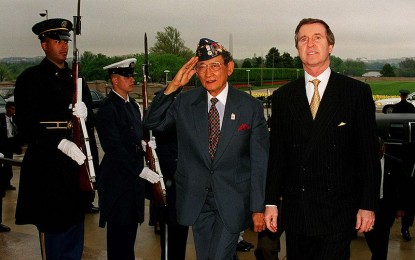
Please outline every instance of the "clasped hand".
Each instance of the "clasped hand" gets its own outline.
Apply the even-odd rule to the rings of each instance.
[[[84,102],[81,101],[76,103],[72,110],[73,110],[73,115],[81,119],[86,119],[87,115],[88,115],[88,111],[86,106]]]
[[[148,144],[146,141],[142,140],[141,143],[143,151],[146,151],[147,145],[147,143],[149,147],[153,149],[156,149],[157,148],[155,138],[153,135],[148,142]]]
[[[139,176],[140,177],[148,181],[153,184],[159,182],[160,180],[160,175],[155,172],[151,170],[147,167],[144,167],[142,171]]]

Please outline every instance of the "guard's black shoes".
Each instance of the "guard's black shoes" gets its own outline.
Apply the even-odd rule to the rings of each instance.
[[[247,242],[243,240],[239,242],[238,241],[237,247],[237,251],[243,252],[247,252],[250,251],[251,247],[250,243]]]
[[[412,238],[410,234],[409,230],[401,230],[402,238],[407,241],[411,241]]]
[[[10,227],[6,226],[7,225],[0,224],[0,232],[10,232],[11,231]]]

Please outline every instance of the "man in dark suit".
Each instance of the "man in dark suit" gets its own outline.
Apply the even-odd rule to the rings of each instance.
[[[405,207],[407,198],[405,193],[406,177],[404,166],[402,160],[385,153],[385,145],[382,139],[379,139],[380,145],[381,176],[380,197],[380,202],[378,210],[376,210],[376,219],[374,229],[368,232],[364,233],[366,238],[367,243],[372,253],[372,260],[386,260],[387,258],[390,231],[395,219],[404,215],[403,211]]]
[[[0,152],[3,153],[5,158],[13,159],[13,153],[19,154],[23,153],[22,152],[21,143],[18,137],[17,133],[17,127],[14,121],[15,111],[15,103],[10,101],[5,104],[6,112],[1,114],[0,115]],[[16,188],[11,184],[11,180],[13,176],[12,165],[8,164],[4,164],[3,166],[5,181],[5,188],[9,190],[15,190]]]
[[[269,141],[267,126],[261,102],[249,95],[232,87],[227,81],[234,68],[234,63],[231,54],[217,42],[205,38],[200,40],[196,53],[178,72],[166,89],[155,97],[145,118],[145,127],[161,131],[169,127],[176,126],[178,143],[178,158],[176,174],[177,205],[177,217],[180,224],[192,227],[195,243],[197,258],[201,260],[214,259],[231,259],[235,256],[239,233],[247,228],[252,218],[255,231],[262,231],[265,227],[263,220],[265,185]],[[196,72],[204,88],[197,88],[175,95],[182,86],[186,85]]]
[[[278,210],[276,206],[279,198],[282,197],[282,221],[286,234],[287,258],[292,259],[350,259],[350,243],[355,231],[366,232],[373,227],[375,219],[374,211],[379,199],[380,166],[378,152],[378,141],[376,132],[375,109],[369,85],[339,74],[330,70],[330,57],[335,41],[334,36],[327,24],[319,19],[308,18],[300,21],[295,32],[295,43],[305,71],[304,76],[285,85],[274,92],[272,99],[272,112],[270,126],[271,143],[267,184],[265,220],[268,229],[276,233]]]
[[[407,187],[408,191],[407,197],[413,202],[412,203],[408,203],[405,209],[405,214],[402,218],[401,225],[401,235],[404,240],[409,241],[412,239],[409,228],[413,226],[415,214],[415,177],[411,176],[408,181]],[[399,90],[400,94],[401,101],[393,106],[393,113],[415,113],[415,108],[413,104],[407,101],[409,91],[405,89]],[[406,168],[408,172],[412,173],[412,170],[414,166],[413,153],[413,144],[403,144],[401,147],[402,150],[400,158],[402,159]]]

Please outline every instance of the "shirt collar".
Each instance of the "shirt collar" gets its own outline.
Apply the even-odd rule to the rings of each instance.
[[[328,81],[331,73],[331,70],[329,66],[325,71],[316,77],[314,77],[310,75],[306,72],[304,72],[305,74],[305,80],[306,84],[310,81],[317,78],[318,79],[326,84],[327,84]]]
[[[218,102],[222,103],[224,105],[226,105],[227,96],[229,88],[228,82],[226,82],[226,86],[225,87],[221,92],[220,94],[215,97],[220,101]],[[212,97],[213,99],[213,96],[208,92],[207,91],[208,97],[208,101],[210,105],[210,101]]]
[[[129,95],[127,95],[127,99],[125,99],[113,89],[112,91],[122,99],[126,102],[124,103],[126,103],[130,102],[129,97]]]

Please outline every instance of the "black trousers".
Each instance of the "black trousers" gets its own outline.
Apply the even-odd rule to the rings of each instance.
[[[108,221],[107,224],[107,252],[108,260],[135,260],[134,246],[137,232],[138,224],[137,222],[131,223],[120,223]]]
[[[308,236],[300,234],[297,234],[286,231],[286,240],[287,260],[350,260],[350,244],[355,230],[351,230],[349,231],[317,236]]]
[[[367,243],[372,254],[372,260],[387,260],[388,249],[390,230],[392,225],[394,221],[395,214],[395,210],[393,209],[393,205],[390,205],[382,199],[380,202],[379,210],[376,214],[376,219],[373,230],[369,232],[364,233]]]

